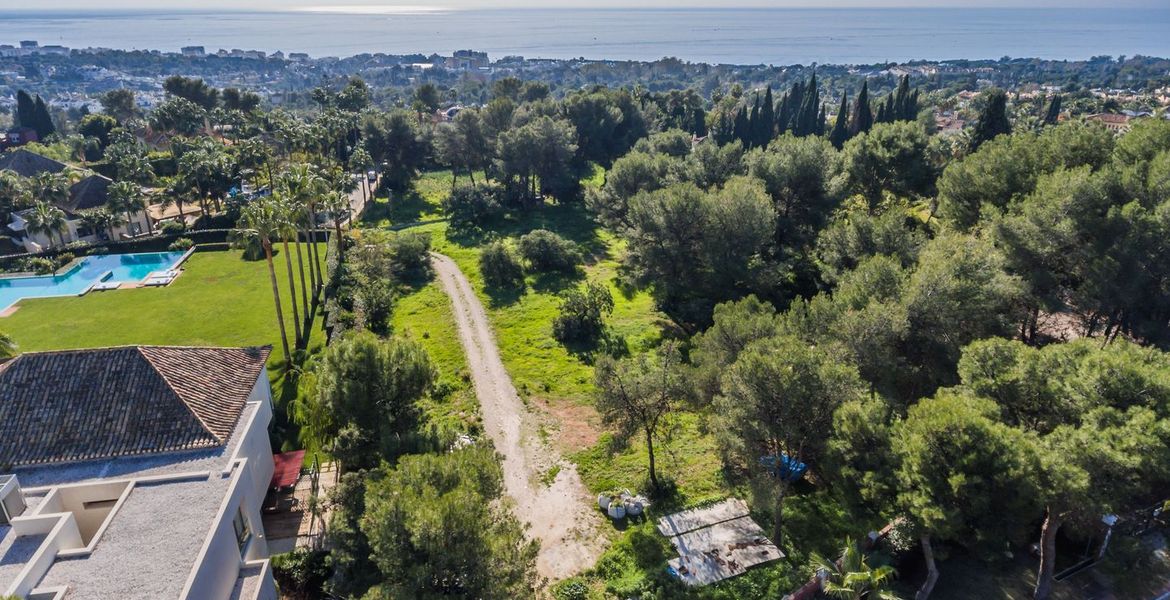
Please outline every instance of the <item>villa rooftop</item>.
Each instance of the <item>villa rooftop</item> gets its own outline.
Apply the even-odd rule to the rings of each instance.
[[[141,346],[26,353],[0,366],[0,463],[17,467],[211,448],[226,444],[271,350],[267,348],[200,348]]]
[[[23,177],[30,177],[42,172],[58,173],[68,168],[65,164],[23,149],[18,149],[10,152],[0,153],[0,171],[7,170],[12,171]]]

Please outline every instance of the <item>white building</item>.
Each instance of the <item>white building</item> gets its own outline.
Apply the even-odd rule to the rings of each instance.
[[[98,174],[87,174],[71,186],[67,198],[56,204],[66,215],[65,228],[51,234],[47,232],[29,230],[28,218],[33,209],[27,209],[12,213],[8,225],[15,241],[21,244],[27,252],[39,252],[49,247],[77,241],[96,242],[111,238],[116,240],[136,237],[150,232],[152,225],[148,211],[139,211],[126,215],[121,215],[126,222],[108,231],[95,230],[87,226],[83,217],[86,213],[107,206],[109,188],[113,181]],[[22,149],[0,155],[0,170],[10,170],[24,177],[30,177],[40,172],[59,173],[70,168],[65,164]]]
[[[264,366],[271,348],[207,348],[132,346],[24,354],[0,366],[0,462],[5,470],[0,479],[0,594],[31,600],[134,598],[209,600],[276,600],[260,510],[274,469],[267,430],[272,414],[270,388]]]

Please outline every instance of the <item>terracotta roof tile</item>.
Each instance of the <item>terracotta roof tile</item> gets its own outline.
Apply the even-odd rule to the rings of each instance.
[[[26,353],[0,366],[0,467],[53,463],[215,447],[227,443],[253,386],[263,371],[270,348],[130,347]]]

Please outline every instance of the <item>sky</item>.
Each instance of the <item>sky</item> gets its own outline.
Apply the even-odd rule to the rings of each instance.
[[[131,9],[224,9],[291,10],[315,9],[344,12],[384,12],[445,9],[536,8],[704,8],[757,7],[779,8],[790,7],[872,7],[1013,7],[1166,8],[1166,0],[723,0],[430,0],[392,2],[372,0],[205,0],[195,3],[190,0],[38,0],[34,6],[16,6],[18,0],[0,0],[0,9],[60,10]]]

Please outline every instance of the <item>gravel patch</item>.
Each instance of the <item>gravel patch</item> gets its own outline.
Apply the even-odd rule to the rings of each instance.
[[[10,526],[0,526],[0,590],[4,590],[13,583],[17,576],[39,548],[46,537],[45,535],[23,536],[17,536]]]
[[[130,590],[135,598],[175,598],[179,596],[206,538],[210,526],[231,480],[217,474],[211,479],[136,486],[113,518],[93,553],[86,557],[57,560],[37,587],[68,586],[70,600],[100,600],[125,597]]]
[[[536,432],[535,419],[521,401],[502,362],[486,312],[465,276],[451,258],[432,252],[432,262],[443,290],[451,299],[455,320],[481,409],[485,430],[503,459],[504,482],[507,493],[515,500],[517,516],[529,525],[528,534],[541,542],[536,566],[540,574],[554,580],[566,578],[591,567],[604,548],[605,540],[599,529],[600,518],[574,465],[561,459],[556,450],[540,440]],[[548,487],[539,484],[541,474],[554,464],[562,465],[555,479]]]

